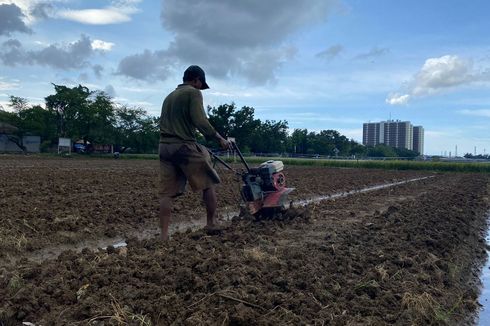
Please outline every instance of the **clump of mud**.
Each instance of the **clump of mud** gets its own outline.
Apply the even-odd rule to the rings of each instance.
[[[259,212],[255,214],[252,214],[243,208],[240,211],[239,215],[232,218],[232,222],[245,221],[297,221],[308,222],[311,216],[311,212],[308,206],[296,207],[291,205],[288,209],[281,210],[279,209],[264,209]]]

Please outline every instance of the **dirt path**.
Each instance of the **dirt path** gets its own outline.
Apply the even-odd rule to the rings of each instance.
[[[130,240],[127,248],[102,251],[65,252],[57,260],[38,263],[23,260],[14,267],[4,267],[0,272],[0,320],[20,320],[46,324],[116,324],[123,321],[136,324],[239,325],[315,324],[320,325],[373,324],[454,324],[464,322],[477,309],[476,262],[481,262],[485,256],[483,233],[486,227],[485,213],[488,209],[488,175],[448,174],[425,180],[309,206],[307,210],[297,209],[292,220],[256,221],[246,220],[237,221],[219,234],[207,234],[203,231],[183,233],[175,236],[169,243],[162,244],[152,239],[143,241]],[[373,181],[367,175],[366,180],[348,179],[343,183],[357,187]],[[305,178],[305,170],[296,181],[300,184]]]

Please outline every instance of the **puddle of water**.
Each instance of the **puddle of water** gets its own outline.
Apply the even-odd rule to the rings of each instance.
[[[39,262],[50,259],[56,259],[63,251],[72,250],[79,252],[85,248],[94,249],[100,248],[105,250],[109,246],[120,247],[127,246],[125,239],[121,237],[114,238],[107,238],[85,241],[74,244],[66,244],[43,248],[28,256],[28,258],[34,261]],[[190,228],[194,230],[202,227],[206,224],[204,220],[198,220],[200,221],[188,222],[180,222],[174,223],[169,226],[169,234],[171,235],[176,232]],[[149,239],[159,235],[160,230],[157,226],[152,226],[142,230],[129,233],[127,238],[134,237],[140,240]]]
[[[478,325],[483,326],[490,325],[490,252],[487,248],[487,259],[482,269],[480,278],[481,282],[481,290],[480,295],[478,301],[481,306],[478,317]],[[490,229],[489,229],[485,238],[487,247],[490,248]],[[487,215],[487,220],[490,219],[490,211]]]
[[[335,194],[329,195],[317,196],[306,200],[302,200],[293,202],[293,205],[298,205],[305,206],[309,204],[319,202],[325,200],[330,200],[345,197],[356,194],[373,191],[386,188],[393,187],[399,185],[431,178],[435,176],[426,176],[428,177],[423,177],[410,179],[397,182],[379,185],[372,186],[364,188],[357,190],[353,190]]]
[[[78,252],[85,248],[95,249],[100,248],[105,249],[109,246],[118,247],[122,247],[127,246],[126,240],[120,237],[118,238],[108,238],[90,241],[86,241],[75,244],[59,245],[42,249],[32,254],[28,258],[39,262],[44,260],[57,258],[60,253],[66,250],[74,250]],[[312,203],[320,202],[326,200],[331,200],[361,193],[392,187],[399,185],[426,179],[434,177],[435,176],[428,176],[426,177],[415,178],[396,182],[372,186],[356,190],[347,191],[329,195],[318,196],[305,200],[294,201],[292,204],[298,206],[305,206]],[[169,234],[171,235],[178,231],[189,229],[195,230],[205,226],[205,219],[187,222],[175,222],[170,225],[169,230]],[[135,237],[140,240],[152,238],[160,233],[158,226],[154,226],[135,232],[130,233],[128,237]],[[220,211],[221,218],[225,221],[229,221],[235,216],[239,215],[239,211],[234,211],[230,208],[225,208]]]

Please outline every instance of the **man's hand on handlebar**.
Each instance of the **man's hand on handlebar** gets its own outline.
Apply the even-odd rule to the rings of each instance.
[[[231,141],[228,140],[224,138],[218,133],[216,133],[217,138],[220,145],[223,150],[228,150],[232,149],[232,145]]]

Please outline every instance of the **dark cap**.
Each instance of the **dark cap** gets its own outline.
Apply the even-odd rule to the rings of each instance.
[[[184,73],[183,80],[184,82],[189,81],[191,81],[196,78],[199,78],[202,83],[202,85],[201,89],[208,89],[209,87],[205,79],[205,73],[203,69],[196,65],[191,65],[186,69]]]

